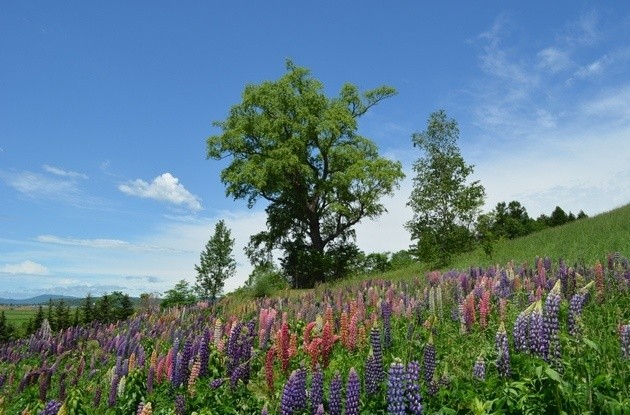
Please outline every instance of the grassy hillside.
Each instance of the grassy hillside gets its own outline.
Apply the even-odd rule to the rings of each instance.
[[[480,266],[499,263],[504,264],[512,260],[518,263],[526,261],[531,263],[536,256],[548,256],[555,261],[563,257],[568,263],[581,262],[592,264],[598,260],[604,262],[607,253],[618,252],[626,256],[630,255],[630,204],[590,218],[577,221],[555,228],[550,228],[543,231],[513,240],[502,241],[496,244],[494,253],[490,259],[481,249],[455,257],[452,268],[465,268],[473,265]]]

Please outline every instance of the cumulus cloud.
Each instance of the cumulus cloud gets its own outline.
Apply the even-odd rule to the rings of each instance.
[[[33,261],[28,260],[17,264],[6,264],[0,267],[0,273],[3,273],[15,275],[19,274],[38,275],[45,275],[49,274],[48,269],[44,266],[38,263]]]
[[[65,170],[46,164],[41,167],[47,172],[58,176],[72,178],[88,179],[88,176],[86,174],[73,171]]]
[[[119,190],[128,195],[168,202],[178,205],[183,205],[194,211],[198,211],[203,209],[199,197],[191,193],[180,183],[178,178],[174,177],[171,173],[167,172],[155,178],[150,184],[140,178],[118,186]]]

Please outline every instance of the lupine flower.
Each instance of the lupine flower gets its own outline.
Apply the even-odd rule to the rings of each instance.
[[[475,301],[473,292],[469,293],[464,301],[463,308],[463,314],[466,331],[469,332],[472,330],[472,327],[475,322],[476,318],[475,313]]]
[[[490,301],[491,295],[491,291],[485,290],[482,295],[481,300],[479,303],[479,318],[481,327],[486,328],[488,322],[488,318],[490,311],[491,304]]]
[[[269,348],[266,354],[265,363],[265,376],[269,393],[273,395],[274,387],[273,361],[275,353],[275,348]]]
[[[342,380],[339,372],[336,372],[332,380],[330,385],[329,400],[329,409],[330,415],[341,415],[342,411]]]
[[[268,415],[268,413],[267,404],[265,404],[261,412],[261,415]]]
[[[360,384],[359,377],[355,369],[351,367],[346,387],[346,396],[345,415],[359,415]]]
[[[298,387],[299,382],[297,378],[298,376],[297,371],[293,371],[291,374],[284,387],[283,390],[280,403],[280,415],[293,415],[296,410],[297,410],[300,398],[298,395],[299,394]]]
[[[383,372],[382,366],[379,366],[378,362],[377,362],[372,349],[371,348],[366,361],[365,378],[365,384],[366,392],[370,395],[377,393],[380,385],[381,379],[381,375]]]
[[[516,351],[528,351],[528,331],[532,312],[533,312],[536,303],[533,303],[520,313],[517,318],[513,330],[513,335]]]
[[[495,346],[498,357],[497,358],[496,365],[500,376],[507,378],[511,376],[511,366],[510,361],[509,346],[504,324],[502,321],[497,332],[495,340]]]
[[[479,355],[473,367],[473,378],[480,381],[485,381],[486,377],[486,366],[485,361],[482,355]]]
[[[591,281],[572,297],[569,304],[568,327],[569,332],[572,336],[576,336],[580,334],[580,325],[582,310],[590,295],[589,290],[594,285],[594,281]]]
[[[387,401],[387,410],[389,415],[405,415],[405,371],[404,366],[400,360],[401,359],[395,359],[391,365],[388,374]]]
[[[383,344],[386,349],[390,347],[392,343],[391,328],[391,319],[392,309],[391,304],[387,302],[383,302],[381,306],[382,317],[383,319]]]
[[[423,355],[424,377],[425,381],[428,385],[430,383],[433,377],[435,371],[436,365],[436,352],[435,347],[433,341],[433,337],[431,333],[428,341],[425,346]]]
[[[55,400],[51,400],[46,403],[46,404],[44,408],[39,414],[40,415],[57,415],[60,408],[61,408],[62,404],[62,403]]]
[[[184,395],[180,394],[178,394],[175,399],[175,414],[178,415],[185,415],[186,413],[186,399]]]
[[[377,380],[378,378],[379,383],[385,379],[385,374],[383,366],[383,360],[380,331],[375,327],[373,327],[370,332],[370,337],[372,349],[372,353],[375,361],[374,364],[374,373],[378,373]]]
[[[624,359],[630,359],[630,324],[620,326],[620,332],[621,354]]]
[[[325,415],[324,408],[323,404],[319,404],[314,414],[317,415]]]
[[[153,414],[152,410],[152,406],[151,402],[148,402],[144,404],[142,410],[139,414],[140,415],[151,415]]]
[[[542,304],[540,299],[535,304],[530,317],[528,344],[529,349],[532,354],[542,357],[543,349],[543,345],[546,341],[543,327]]]
[[[558,317],[560,301],[560,281],[558,280],[548,295],[545,302],[543,320],[543,328],[545,335],[545,341],[542,345],[542,356],[545,361],[549,362],[553,359],[557,365],[559,364],[560,354],[560,345],[558,333],[559,331],[559,324]]]
[[[315,414],[318,407],[322,404],[323,400],[323,374],[321,370],[318,365],[314,370],[311,383],[311,389],[310,393],[312,413]]]
[[[409,412],[413,415],[421,415],[423,412],[422,397],[420,391],[419,381],[420,373],[420,363],[413,361],[407,365],[406,380],[406,390],[405,394],[408,405]]]

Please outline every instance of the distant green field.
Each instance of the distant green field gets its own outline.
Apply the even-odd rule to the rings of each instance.
[[[28,324],[29,319],[34,318],[37,312],[38,308],[34,306],[28,306],[12,307],[0,306],[0,311],[4,311],[7,321],[15,326],[18,331],[23,332],[23,327]]]

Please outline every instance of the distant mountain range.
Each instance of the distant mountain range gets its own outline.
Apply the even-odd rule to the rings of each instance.
[[[86,298],[82,298],[71,296],[52,294],[45,294],[34,297],[25,299],[10,299],[0,298],[0,305],[47,305],[51,299],[55,302],[63,299],[66,304],[70,306],[78,306],[83,304]],[[136,304],[139,302],[139,298],[131,297],[132,304]],[[100,300],[100,297],[91,297],[95,301]]]
[[[51,294],[45,294],[34,297],[25,299],[10,299],[0,298],[0,304],[5,305],[31,305],[48,304],[49,300],[57,301],[63,299],[65,302],[70,303],[79,302],[84,299],[81,298],[70,296]]]

